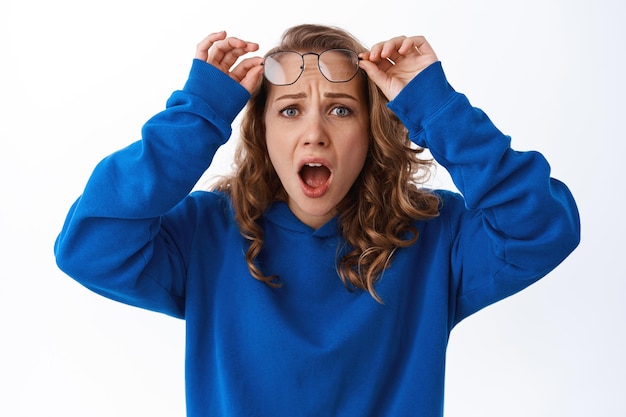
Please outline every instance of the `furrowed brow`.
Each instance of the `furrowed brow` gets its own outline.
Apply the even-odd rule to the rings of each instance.
[[[295,93],[293,94],[287,94],[280,96],[276,98],[276,101],[281,100],[286,100],[301,99],[306,98],[306,94],[304,93]]]
[[[330,98],[345,98],[350,99],[356,101],[358,101],[357,98],[349,94],[345,93],[340,93],[328,92],[324,94],[325,97]]]

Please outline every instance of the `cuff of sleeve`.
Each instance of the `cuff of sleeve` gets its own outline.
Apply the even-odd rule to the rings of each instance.
[[[212,110],[225,122],[232,123],[237,115],[243,108],[251,96],[248,91],[224,73],[215,67],[199,59],[194,59],[192,65],[188,79],[183,90],[200,98],[211,107]]]
[[[440,60],[429,66],[421,72],[403,88],[396,98],[388,103],[388,107],[396,114],[411,133],[419,132],[422,128],[424,121],[431,117],[453,97],[455,91],[447,81]]]

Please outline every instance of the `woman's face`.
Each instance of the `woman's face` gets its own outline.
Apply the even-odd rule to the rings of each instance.
[[[316,55],[305,55],[305,69],[298,81],[289,86],[270,86],[265,111],[266,141],[270,159],[288,196],[288,204],[292,212],[304,223],[315,229],[319,228],[336,214],[336,207],[346,195],[362,170],[368,150],[369,126],[369,117],[366,94],[362,79],[358,76],[347,82],[331,83],[319,72]]]

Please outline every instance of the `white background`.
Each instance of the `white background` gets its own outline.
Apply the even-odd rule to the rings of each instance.
[[[512,136],[514,149],[543,151],[551,163],[554,175],[568,184],[577,199],[582,217],[583,235],[580,247],[548,277],[516,296],[488,308],[466,320],[453,331],[448,356],[446,416],[626,416],[625,303],[624,237],[626,233],[623,205],[625,138],[625,64],[624,3],[613,0],[528,0],[524,1],[474,0],[349,2],[318,0],[313,2],[240,0],[231,2],[182,0],[85,2],[76,0],[3,0],[0,6],[0,410],[1,416],[184,416],[184,322],[119,304],[90,293],[55,268],[52,246],[71,202],[79,195],[92,168],[105,155],[139,138],[141,125],[162,107],[172,91],[183,86],[197,44],[207,33],[219,30],[261,43],[261,53],[273,46],[285,27],[304,22],[333,24],[346,28],[368,45],[398,35],[425,34],[442,60],[451,84],[490,116],[502,131]],[[219,153],[213,173],[228,170],[230,146]],[[448,178],[440,171],[434,185],[447,186]]]

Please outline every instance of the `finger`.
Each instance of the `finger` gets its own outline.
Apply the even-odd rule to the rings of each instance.
[[[380,42],[372,46],[370,50],[368,60],[373,61],[371,62],[376,62],[380,61],[381,57],[381,52],[383,48],[384,42]]]
[[[402,55],[407,55],[413,53],[419,52],[417,45],[419,44],[423,44],[424,40],[418,40],[424,37],[415,36],[413,37],[409,37],[405,38],[398,49],[398,53]]]
[[[434,60],[438,60],[437,56],[434,50],[430,44],[426,39],[426,38],[422,36],[418,36],[415,42],[415,45],[419,52],[423,55],[431,55],[436,59]]]
[[[437,61],[438,59],[434,51],[424,36],[414,36],[410,37],[400,36],[378,44],[373,47],[371,53],[373,57],[369,60],[381,62],[385,59],[391,60],[394,64],[406,57],[414,55],[419,55],[431,62]]]
[[[247,42],[237,38],[226,38],[226,39],[215,43],[209,51],[209,55],[207,61],[211,64],[219,67],[226,71],[230,69],[235,62],[244,54],[258,50],[258,44],[251,42]]]
[[[381,68],[381,65],[371,61],[372,60],[361,60],[359,63],[359,67],[364,70],[369,78],[377,85],[381,88],[383,88],[387,81],[388,77],[386,72],[386,68]],[[387,62],[387,65],[392,65],[385,60],[384,62]]]
[[[236,81],[241,82],[247,75],[250,71],[258,67],[263,70],[262,64],[264,59],[260,57],[252,57],[244,59],[231,70],[231,75]]]
[[[385,60],[389,60],[394,65],[401,57],[405,56],[403,48],[408,51],[411,47],[406,36],[399,36],[374,45],[370,51],[370,60],[374,62],[382,62]],[[402,46],[406,44],[408,46]]]
[[[208,59],[208,51],[215,42],[222,40],[226,38],[226,31],[221,31],[219,32],[212,33],[206,37],[197,45],[196,49],[196,53],[195,58],[205,61]]]
[[[394,65],[394,63],[387,59],[381,59],[379,55],[377,59],[374,59],[371,53],[366,52],[359,55],[361,62],[368,62],[375,66],[379,70],[386,72],[390,67]]]
[[[263,67],[259,64],[257,65],[253,65],[246,73],[244,77],[240,82],[241,85],[251,94],[252,94],[259,89],[262,83],[263,75]]]
[[[238,49],[243,49],[245,46],[245,41],[233,37],[229,37],[222,40],[215,42],[209,50],[208,59],[206,60],[210,63],[219,63],[224,59],[227,54],[232,53],[233,50]]]
[[[376,64],[380,68],[385,70],[396,63],[388,57],[381,57],[382,47],[382,43],[381,45],[375,46],[372,49],[369,53],[366,53],[366,55],[360,56],[363,60],[366,60]]]
[[[399,54],[398,52],[400,47],[406,39],[406,36],[398,36],[387,41],[383,43],[382,48],[380,54],[381,58],[388,58],[393,60],[398,58]]]

